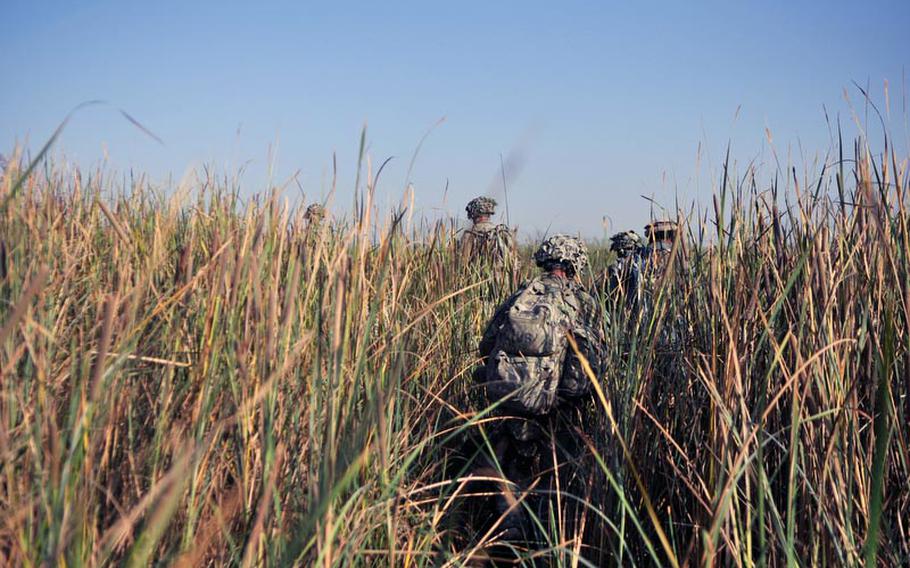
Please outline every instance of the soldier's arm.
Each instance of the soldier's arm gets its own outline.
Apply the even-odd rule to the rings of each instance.
[[[504,225],[499,226],[500,233],[500,237],[508,249],[514,250],[516,245],[515,240],[515,233],[508,227]]]
[[[468,259],[472,253],[474,237],[473,233],[469,230],[465,230],[462,234],[459,240],[459,254],[462,259]]]

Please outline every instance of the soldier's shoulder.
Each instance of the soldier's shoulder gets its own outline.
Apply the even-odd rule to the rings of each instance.
[[[546,298],[545,302],[555,305],[567,305],[577,309],[578,307],[579,299],[571,282],[563,278],[553,276],[547,274],[543,274],[531,280],[528,288],[537,295],[542,296]]]
[[[592,306],[596,304],[596,301],[590,291],[586,288],[581,283],[572,281],[567,290],[569,294],[575,297],[580,304],[586,307]]]
[[[547,273],[543,273],[535,277],[529,281],[532,285],[543,289],[555,291],[561,291],[565,289],[568,281],[565,279]]]
[[[516,289],[512,296],[513,298],[517,298],[526,292],[536,295],[546,295],[552,290],[551,286],[543,276],[539,276],[522,281]]]
[[[487,233],[495,229],[496,226],[492,223],[488,221],[473,224],[468,230],[474,233],[480,234],[481,233]]]
[[[540,276],[524,280],[521,282],[515,292],[520,292],[532,287],[543,288]]]
[[[569,282],[568,290],[580,297],[591,297],[591,295],[587,288],[580,282],[574,280]]]

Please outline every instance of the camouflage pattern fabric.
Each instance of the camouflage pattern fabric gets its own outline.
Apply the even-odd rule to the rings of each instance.
[[[537,416],[547,414],[559,404],[578,399],[590,391],[590,382],[582,371],[580,363],[568,344],[567,333],[571,333],[595,372],[599,374],[603,357],[603,341],[597,314],[597,302],[575,281],[545,273],[522,286],[498,309],[486,329],[479,346],[480,355],[484,363],[483,377],[491,403],[507,396],[512,397],[503,403],[504,408],[525,415]]]
[[[679,225],[675,221],[661,220],[644,227],[650,243],[642,250],[641,271],[641,295],[644,315],[647,319],[657,307],[658,295],[667,270],[672,267],[676,270],[685,271],[683,255],[673,255],[674,246],[679,230]],[[659,374],[664,376],[682,372],[679,359],[691,339],[691,328],[681,315],[671,316],[662,316],[656,346],[658,360]],[[664,298],[671,302],[677,299],[671,295]],[[662,294],[672,294],[672,290],[666,289]],[[668,314],[677,312],[677,309],[669,309]],[[672,287],[672,281],[666,284]]]
[[[624,258],[639,253],[643,245],[643,240],[636,232],[630,230],[613,235],[610,239],[611,243],[610,250],[616,253],[618,258]]]
[[[639,235],[633,231],[626,231],[612,236],[610,250],[616,254],[616,261],[607,268],[606,288],[605,292],[610,296],[616,298],[623,297],[629,306],[636,308],[640,299],[641,289],[642,251],[643,241]]]
[[[490,216],[495,214],[495,209],[498,204],[495,200],[489,197],[477,197],[469,202],[466,207],[466,211],[469,219],[474,220],[483,216]]]
[[[615,262],[608,267],[607,272],[608,293],[611,298],[617,299],[622,298],[631,308],[637,308],[641,299],[642,289],[642,256],[636,252],[624,257],[617,258]]]
[[[587,247],[581,239],[563,234],[556,234],[546,239],[534,254],[534,258],[538,267],[546,268],[552,264],[560,264],[574,273],[581,273],[588,265]]]
[[[474,224],[471,228],[465,230],[460,237],[459,246],[462,258],[469,263],[476,262],[491,262],[496,266],[517,267],[518,258],[514,232],[507,225],[495,224],[487,221]]]
[[[664,269],[678,232],[678,226],[676,222],[665,220],[659,220],[645,226],[645,232],[648,240],[648,244],[643,251],[643,257],[650,268],[652,272],[658,272]]]
[[[642,260],[643,284],[651,293],[659,281],[670,260],[670,254],[673,250],[676,231],[676,224],[669,221],[655,221],[645,227],[647,242],[641,249],[640,255]]]
[[[527,498],[527,505],[542,519],[546,519],[547,494],[556,488],[554,470],[559,469],[562,489],[584,496],[583,484],[576,483],[583,446],[575,430],[581,422],[581,403],[591,391],[591,384],[566,337],[570,332],[597,376],[603,371],[604,343],[597,303],[580,284],[570,279],[547,273],[524,284],[498,308],[483,335],[479,347],[483,365],[476,370],[475,377],[483,381],[490,404],[504,399],[495,414],[501,419],[491,428],[488,439],[494,453],[479,468],[489,475],[489,468],[497,466],[518,494],[536,485],[535,494]],[[509,510],[510,500],[496,487],[492,487],[491,522],[504,515],[500,528],[504,530],[503,541],[534,541],[535,528],[524,506]],[[554,447],[559,467],[552,463]]]
[[[325,218],[327,213],[325,208],[322,204],[315,203],[308,206],[305,213],[304,218],[311,222],[316,222],[320,221]]]

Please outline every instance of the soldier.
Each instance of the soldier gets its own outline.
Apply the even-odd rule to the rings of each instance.
[[[299,244],[301,257],[305,260],[311,270],[320,265],[316,256],[326,254],[324,250],[328,244],[327,240],[331,234],[330,227],[324,222],[327,216],[326,208],[318,203],[312,203],[306,209],[303,216],[305,223],[303,227],[302,239]]]
[[[661,270],[665,267],[673,248],[677,236],[678,228],[675,222],[668,220],[659,220],[645,226],[645,234],[648,240],[648,245],[644,251],[644,257],[650,267]]]
[[[561,491],[578,489],[578,480],[570,475],[579,470],[570,463],[579,460],[577,426],[581,424],[581,403],[591,391],[591,383],[569,340],[570,335],[596,375],[600,374],[604,350],[602,326],[597,304],[576,279],[588,263],[586,247],[580,239],[564,235],[555,235],[545,240],[533,256],[543,274],[524,284],[497,309],[478,344],[482,365],[475,370],[475,378],[484,384],[487,398],[501,418],[488,435],[493,458],[482,470],[486,475],[501,473],[513,487],[502,490],[496,488],[491,522],[501,519],[502,540],[535,542],[527,507],[543,520],[547,518],[538,495],[555,490],[553,471],[560,470]],[[534,494],[522,505],[514,506],[514,499],[534,485]],[[553,458],[553,447],[558,448],[557,463],[545,463]],[[566,516],[571,524],[573,515],[571,511]],[[575,495],[584,495],[584,488]]]
[[[675,222],[667,220],[659,220],[645,226],[645,232],[648,242],[642,251],[640,295],[646,311],[654,309],[654,304],[657,300],[656,294],[660,292],[660,285],[671,262],[671,253],[673,252],[678,231],[678,227]]]
[[[317,203],[313,203],[307,207],[304,217],[307,222],[313,225],[318,225],[326,218],[326,210],[324,206]]]
[[[656,355],[654,372],[664,381],[670,381],[675,376],[681,375],[684,371],[681,360],[686,345],[691,339],[690,329],[682,312],[681,298],[672,281],[667,282],[661,293],[661,287],[666,277],[666,272],[673,260],[672,255],[678,236],[678,226],[676,222],[668,220],[657,220],[645,227],[648,244],[644,251],[642,278],[642,295],[646,318],[656,317],[660,318],[659,333],[655,342]],[[675,267],[684,269],[684,258]]]
[[[625,297],[627,304],[631,307],[637,307],[640,299],[642,252],[642,239],[636,232],[631,230],[615,234],[611,238],[610,250],[616,254],[616,261],[608,267],[607,291],[612,297]]]
[[[515,236],[512,230],[504,224],[494,224],[489,218],[494,215],[497,203],[494,199],[487,197],[478,197],[471,200],[466,207],[467,214],[473,225],[464,231],[460,238],[459,247],[462,258],[470,262],[483,259],[490,260],[497,266],[504,266],[514,271],[517,267],[517,256],[515,240]]]

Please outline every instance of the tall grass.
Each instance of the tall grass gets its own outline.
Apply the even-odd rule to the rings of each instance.
[[[457,259],[454,224],[414,221],[401,211],[379,216],[372,202],[375,176],[365,171],[352,219],[311,226],[275,192],[243,202],[232,180],[202,177],[186,192],[165,195],[140,178],[123,181],[46,165],[26,171],[13,160],[0,183],[0,505],[0,559],[15,565],[199,564],[278,565],[459,565],[481,555],[486,543],[455,519],[470,490],[462,441],[492,419],[470,376],[482,327],[514,282]],[[586,499],[584,537],[562,531],[559,510],[546,523],[552,537],[545,555],[557,564],[898,565],[910,563],[908,324],[910,249],[905,202],[908,167],[888,150],[875,158],[860,140],[850,161],[842,157],[816,173],[759,191],[752,171],[737,176],[725,169],[711,211],[689,215],[669,269],[649,285],[649,308],[633,314],[604,296],[609,366],[585,412],[589,496],[554,496],[554,503]],[[603,270],[607,255],[595,250],[596,270]],[[525,254],[523,276],[533,273]]]

